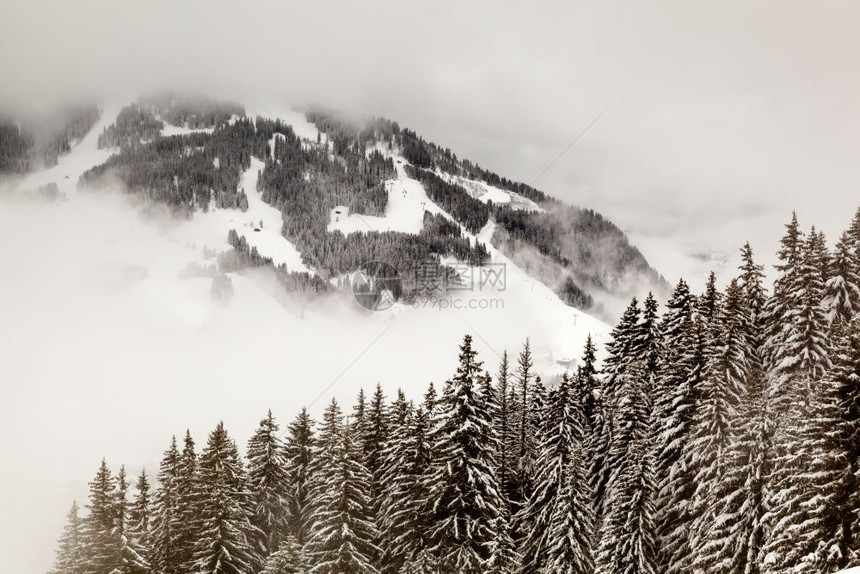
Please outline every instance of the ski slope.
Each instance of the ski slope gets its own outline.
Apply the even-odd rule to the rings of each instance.
[[[264,168],[264,162],[252,156],[250,168],[243,173],[240,186],[246,193],[248,200],[248,209],[244,212],[237,209],[218,209],[213,204],[207,212],[196,212],[191,219],[173,226],[168,235],[169,239],[179,245],[191,248],[190,258],[201,263],[206,263],[203,253],[203,247],[220,252],[231,249],[227,241],[227,235],[230,229],[235,229],[239,236],[244,236],[250,246],[255,247],[261,255],[271,258],[275,265],[285,264],[289,271],[314,273],[304,264],[300,253],[291,242],[281,235],[283,220],[281,212],[263,201],[261,192],[257,191],[258,172]]]
[[[395,165],[398,177],[386,181],[385,185],[388,195],[385,217],[374,216],[351,213],[345,216],[336,214],[333,209],[327,229],[331,232],[337,230],[347,235],[351,233],[374,231],[395,231],[416,234],[420,232],[423,227],[424,212],[442,213],[441,209],[429,198],[420,182],[410,178],[406,175],[402,158],[397,158]]]
[[[458,184],[462,187],[474,198],[485,203],[492,201],[493,203],[507,205],[513,209],[533,211],[545,211],[537,203],[515,192],[499,188],[482,181],[468,179],[458,175],[453,175],[436,169],[435,174],[450,183]]]
[[[29,174],[18,183],[18,189],[26,191],[35,190],[48,184],[55,183],[61,193],[68,197],[75,195],[77,190],[77,183],[82,173],[95,166],[105,162],[112,155],[118,152],[117,148],[107,149],[98,149],[98,138],[105,128],[114,123],[124,103],[114,102],[103,107],[99,119],[91,130],[66,154],[59,157],[57,165],[51,168]]]

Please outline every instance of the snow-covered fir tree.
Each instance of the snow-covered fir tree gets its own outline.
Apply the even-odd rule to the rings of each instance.
[[[180,453],[174,436],[169,447],[165,452],[159,468],[157,477],[159,486],[155,492],[153,503],[154,507],[152,522],[152,553],[150,557],[150,561],[155,571],[167,574],[180,574],[181,561],[179,551],[178,539],[181,531],[182,511],[180,507],[177,486]]]
[[[310,488],[310,479],[315,443],[313,429],[313,422],[306,408],[305,407],[288,427],[288,435],[285,445],[285,457],[286,477],[288,488],[286,492],[288,530],[300,545],[306,542],[310,526],[311,505]]]
[[[704,363],[701,322],[696,318],[696,300],[685,281],[680,280],[667,304],[667,309],[662,319],[661,328],[664,344],[664,350],[654,392],[655,450],[657,490],[655,522],[660,542],[660,564],[663,571],[674,574],[682,572],[685,559],[688,555],[688,534],[691,518],[689,504],[695,485],[693,473],[683,455],[692,436],[691,431]]]
[[[582,407],[565,373],[559,386],[551,392],[541,431],[534,491],[520,512],[518,517],[526,534],[521,546],[521,572],[562,572],[572,574],[584,574],[593,572],[592,544],[594,521],[592,505],[593,498],[587,479],[587,461],[583,446],[585,419]]]
[[[289,513],[287,497],[289,485],[284,445],[279,435],[280,428],[270,410],[248,442],[247,454],[248,464],[248,485],[251,492],[254,507],[253,522],[262,534],[262,545],[266,555],[280,549],[282,539],[289,533],[288,521]]]
[[[325,412],[320,432],[318,446],[326,451],[324,455],[321,451],[316,458],[313,521],[307,546],[312,565],[310,572],[317,574],[372,574],[378,572],[373,562],[380,550],[373,544],[378,537],[370,498],[370,474],[362,462],[361,449],[352,440],[350,427],[343,424],[340,408],[334,399]]]
[[[200,531],[195,541],[193,557],[194,563],[193,572],[200,574],[245,574],[256,571],[260,566],[261,557],[254,543],[260,538],[260,531],[252,523],[253,510],[245,472],[235,443],[229,436],[223,424],[219,423],[209,435],[206,446],[200,456],[198,464],[200,491],[207,494],[199,502],[199,517]]]
[[[121,466],[117,476],[115,498],[116,525],[115,530],[120,539],[120,571],[124,574],[147,574],[150,568],[142,548],[136,544],[135,540],[129,536],[127,521],[129,509],[128,496],[129,485],[125,468]]]
[[[404,421],[392,429],[391,447],[388,451],[388,460],[382,482],[385,486],[382,514],[379,522],[380,538],[384,543],[379,569],[384,573],[397,573],[423,550],[427,526],[427,519],[423,507],[428,497],[427,486],[424,482],[424,477],[430,466],[431,446],[428,440],[429,420],[423,408],[409,411]]]
[[[139,554],[149,562],[152,556],[151,522],[152,518],[151,497],[151,488],[146,471],[142,470],[136,482],[135,489],[135,494],[129,507],[126,534],[130,542],[137,550]]]
[[[598,423],[594,430],[590,476],[595,497],[595,514],[599,524],[605,514],[604,502],[612,468],[617,468],[618,461],[610,458],[613,425],[623,381],[632,363],[641,358],[642,349],[636,345],[641,334],[639,327],[640,311],[638,300],[634,297],[622,315],[618,323],[612,331],[610,340],[606,346],[607,356],[604,361],[602,378],[599,391],[600,401]]]
[[[831,273],[825,284],[824,302],[828,323],[832,326],[839,326],[850,322],[854,316],[860,312],[860,254],[852,252],[850,236],[846,230],[836,244],[831,266]]]
[[[493,424],[479,389],[483,378],[487,376],[473,349],[471,336],[466,335],[460,347],[459,364],[455,375],[446,384],[438,406],[438,411],[430,438],[434,453],[430,471],[425,479],[429,489],[427,505],[430,520],[427,548],[434,559],[437,571],[475,573],[484,571],[493,558],[491,551],[496,534],[496,521],[503,503],[498,480],[495,472],[494,447],[498,444]]]
[[[87,507],[89,513],[84,521],[86,574],[109,574],[122,567],[122,537],[118,518],[117,497],[117,483],[106,463],[103,459],[96,475],[89,485],[89,501]]]
[[[713,558],[703,550],[708,542],[708,535],[717,515],[717,502],[714,495],[726,472],[725,458],[731,447],[730,430],[742,396],[746,393],[750,367],[749,362],[751,351],[747,328],[748,320],[737,281],[733,280],[726,293],[725,299],[716,311],[712,323],[712,336],[716,337],[711,347],[705,375],[700,385],[701,397],[695,413],[691,438],[685,456],[694,473],[695,488],[690,499],[691,511],[694,516],[690,529],[691,568],[708,571]]]
[[[517,399],[515,405],[516,410],[513,414],[515,421],[516,442],[515,447],[516,466],[513,470],[513,481],[511,502],[517,507],[525,502],[530,495],[536,455],[535,435],[532,431],[537,423],[536,407],[531,403],[534,396],[535,376],[530,340],[527,338],[518,357],[514,375]]]
[[[63,532],[59,540],[54,567],[49,574],[85,574],[86,564],[86,553],[84,523],[79,514],[79,508],[76,501],[69,510]]]
[[[630,363],[616,380],[619,385],[612,423],[611,440],[607,460],[611,461],[603,504],[603,516],[599,525],[598,544],[595,562],[595,573],[600,574],[655,574],[659,572],[657,564],[658,551],[656,530],[654,522],[656,488],[651,425],[652,407],[646,366],[641,358]]]
[[[496,395],[495,399],[498,409],[495,418],[496,433],[499,438],[499,449],[497,457],[497,472],[506,501],[516,495],[513,487],[515,483],[514,474],[517,464],[515,455],[517,444],[514,395],[515,391],[511,383],[511,375],[508,362],[508,351],[503,351],[498,371],[495,389]]]

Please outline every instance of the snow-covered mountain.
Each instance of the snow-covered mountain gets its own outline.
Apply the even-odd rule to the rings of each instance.
[[[403,388],[411,398],[419,396],[429,381],[442,382],[454,371],[458,341],[469,332],[486,366],[494,371],[504,351],[517,352],[526,337],[531,337],[538,371],[550,378],[574,367],[589,334],[601,349],[611,329],[604,320],[564,302],[557,291],[564,278],[579,281],[584,277],[566,257],[564,243],[576,235],[549,236],[560,243],[550,252],[496,220],[494,207],[505,206],[505,216],[564,212],[558,202],[529,192],[527,187],[498,179],[413,135],[389,140],[362,132],[354,142],[327,116],[312,117],[290,110],[247,109],[245,121],[236,112],[212,121],[195,112],[157,114],[158,132],[134,132],[146,122],[131,120],[126,102],[104,106],[93,126],[50,166],[6,178],[0,212],[4,241],[0,315],[15,328],[0,334],[5,355],[0,376],[16,382],[3,416],[3,430],[32,428],[30,438],[10,446],[7,462],[21,471],[14,479],[19,487],[38,485],[39,500],[18,498],[14,487],[0,489],[0,504],[12,518],[26,514],[30,518],[2,536],[14,540],[19,564],[49,564],[51,545],[69,499],[80,498],[95,459],[143,461],[152,469],[172,432],[182,433],[186,424],[201,438],[217,419],[244,432],[269,408],[289,416],[304,404],[316,412],[333,397],[348,405],[360,387]],[[371,236],[409,242],[409,249],[425,255],[425,243],[445,241],[432,275],[442,269],[453,288],[411,292],[385,309],[370,312],[355,303],[347,283],[360,267],[329,265],[322,257],[333,245]],[[314,244],[317,253],[308,253],[288,237],[298,215],[289,209],[291,198],[274,194],[271,180],[296,149],[319,155],[348,174],[380,166],[378,213],[359,203],[314,206],[324,212],[326,241]],[[153,153],[150,167],[219,151],[225,154],[193,167],[207,185],[205,210],[196,194],[177,203],[134,192],[142,163],[123,162],[134,153]],[[276,122],[264,146],[248,148],[242,169],[218,140],[229,126],[251,125],[251,139],[263,125],[257,116]],[[476,228],[461,198],[449,194],[460,193],[486,208],[486,221]],[[232,287],[228,303],[212,297],[213,284],[224,275]],[[50,472],[32,463],[32,452],[46,453],[45,464],[63,466],[63,472]],[[246,245],[251,264],[239,257],[230,230]],[[366,162],[351,165],[359,139]],[[462,257],[462,252],[483,257],[483,265],[473,265]],[[323,172],[291,174],[306,183]],[[182,148],[177,155],[158,155],[172,144]],[[431,168],[418,166],[422,153],[430,153]],[[230,193],[216,193],[223,181],[232,182]],[[627,295],[604,285],[606,297]],[[44,483],[45,477],[60,475],[69,481]],[[350,197],[337,188],[325,197]],[[583,283],[583,290],[600,296],[597,289]],[[407,283],[417,265],[400,278]],[[428,188],[444,184],[446,194]],[[359,262],[373,251],[356,255]]]

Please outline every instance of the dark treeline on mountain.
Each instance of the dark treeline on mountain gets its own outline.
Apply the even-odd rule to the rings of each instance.
[[[164,123],[156,118],[152,110],[138,103],[134,103],[123,108],[119,113],[115,122],[109,126],[105,127],[98,139],[98,145],[100,149],[116,147],[136,147],[145,142],[155,140],[161,135],[161,131],[164,127]]]
[[[143,97],[139,100],[141,105],[168,123],[176,126],[197,129],[213,128],[230,120],[235,116],[240,117],[246,116],[244,106],[236,102],[220,100],[203,96],[191,96],[172,93],[163,93]]]
[[[25,131],[16,122],[0,117],[0,173],[25,173],[31,168],[31,156],[30,152],[34,144],[33,136]]]
[[[7,173],[23,174],[33,169],[51,167],[57,164],[59,157],[69,152],[74,142],[80,140],[95,124],[99,118],[99,109],[94,105],[70,106],[48,115],[17,122],[0,117],[0,174]]]
[[[213,201],[219,207],[248,208],[245,193],[239,186],[242,172],[249,168],[252,155],[265,156],[266,142],[258,136],[253,122],[243,118],[230,125],[223,124],[211,133],[194,133],[186,135],[159,138],[146,144],[122,147],[120,153],[112,156],[104,163],[89,170],[81,176],[79,185],[86,187],[98,187],[111,184],[116,179],[120,180],[130,192],[142,195],[151,201],[166,204],[178,213],[188,216],[198,209],[206,212]],[[112,125],[104,134],[118,133],[118,137],[130,137],[133,132],[111,131]],[[129,114],[136,114],[135,107],[128,107]]]
[[[589,337],[576,372],[546,386],[536,374],[528,339],[514,362],[505,353],[494,376],[483,367],[468,335],[461,341],[457,371],[438,389],[431,384],[422,400],[408,400],[400,390],[388,401],[379,385],[369,398],[362,391],[348,416],[333,399],[317,422],[303,409],[283,432],[270,411],[248,442],[245,459],[220,423],[199,452],[191,436],[169,443],[154,484],[145,472],[138,477],[133,495],[123,467],[115,476],[103,461],[91,484],[86,516],[73,504],[59,546],[54,574],[459,573],[623,574],[630,573],[830,573],[860,561],[860,210],[831,251],[818,231],[803,233],[794,217],[781,241],[777,279],[769,293],[749,245],[745,245],[739,275],[721,292],[712,277],[703,294],[693,294],[682,279],[661,313],[655,298],[633,299],[613,331],[601,364]]]
[[[503,252],[515,253],[523,243],[534,247],[572,273],[576,282],[587,287],[593,286],[615,293],[627,293],[638,277],[647,278],[651,284],[659,287],[665,282],[648,264],[638,249],[630,244],[625,234],[614,224],[592,210],[555,203],[548,211],[540,212],[511,209],[505,206],[494,206],[493,217],[498,224],[496,237]]]

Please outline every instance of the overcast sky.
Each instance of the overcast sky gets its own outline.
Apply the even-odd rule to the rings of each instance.
[[[681,273],[693,276],[718,263],[706,261],[711,253],[732,253],[747,238],[766,260],[792,208],[797,208],[803,224],[815,222],[832,236],[846,225],[860,195],[860,143],[860,4],[849,1],[629,2],[548,2],[539,7],[525,3],[389,2],[170,2],[5,0],[0,8],[0,96],[6,106],[28,105],[80,93],[133,93],[160,85],[192,88],[256,100],[286,100],[298,104],[315,102],[391,117],[435,141],[502,174],[530,183],[603,110],[601,118],[536,184],[567,201],[597,209],[621,225],[671,282]]]

